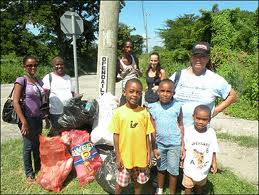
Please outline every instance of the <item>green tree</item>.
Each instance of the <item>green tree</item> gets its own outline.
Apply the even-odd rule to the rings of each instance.
[[[184,15],[179,17],[175,20],[166,20],[166,28],[164,29],[159,29],[159,34],[160,36],[163,40],[165,48],[171,50],[178,48],[186,48],[190,49],[191,48],[193,43],[196,39],[194,28],[193,28],[196,21],[197,21],[198,17],[193,14],[186,14]]]
[[[92,49],[91,45],[96,39],[96,35],[98,31],[99,10],[100,2],[99,0],[91,0],[87,1],[83,0],[72,1],[50,0],[41,1],[37,0],[29,1],[11,1],[3,0],[0,5],[1,13],[1,49],[3,54],[7,54],[14,51],[19,56],[23,56],[28,53],[36,55],[39,57],[41,62],[48,63],[50,58],[58,54],[65,58],[67,61],[71,61],[73,52],[72,51],[71,39],[65,36],[60,27],[60,17],[71,8],[80,15],[84,23],[84,31],[77,40],[77,44],[78,48],[83,48],[85,49],[79,49],[78,55],[87,58],[89,57],[88,53],[91,52],[86,49]],[[30,24],[39,29],[39,34],[37,35],[30,33],[26,27]],[[125,4],[123,0],[121,2],[121,10]]]
[[[118,32],[118,42],[117,46],[118,50],[118,55],[120,56],[122,52],[121,50],[123,47],[124,42],[129,39],[132,40],[132,41],[134,45],[134,52],[136,55],[140,55],[142,53],[143,45],[144,41],[142,36],[138,35],[132,35],[132,31],[133,33],[135,30],[135,28],[132,28],[123,23],[119,23]]]

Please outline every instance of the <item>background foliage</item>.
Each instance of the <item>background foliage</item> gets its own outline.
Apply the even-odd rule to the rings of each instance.
[[[210,43],[211,47],[211,59],[217,73],[226,79],[238,93],[238,101],[226,109],[225,113],[241,118],[252,119],[258,119],[258,23],[258,9],[254,12],[242,11],[238,8],[232,10],[228,9],[220,11],[216,3],[210,11],[200,10],[201,16],[197,16],[193,14],[189,14],[181,16],[174,20],[165,20],[165,29],[159,29],[159,34],[164,43],[164,47],[154,47],[153,50],[159,52],[162,66],[166,71],[169,77],[175,72],[185,67],[189,66],[190,52],[195,42],[202,41],[206,41]],[[143,70],[146,70],[147,65],[149,58],[148,54],[144,54],[140,56],[140,63]],[[145,84],[145,76],[141,79]]]
[[[227,109],[226,113],[243,118],[254,119],[258,119],[258,28],[259,24],[258,9],[254,12],[242,11],[238,8],[232,9],[219,10],[216,3],[211,10],[200,10],[200,15],[188,14],[181,16],[174,20],[165,20],[165,29],[158,29],[158,32],[164,43],[163,47],[155,46],[152,50],[160,52],[161,62],[169,77],[176,71],[181,69],[189,65],[190,51],[194,43],[198,41],[208,41],[211,45],[211,60],[215,67],[217,73],[224,77],[233,87],[238,93],[238,101]],[[100,0],[95,0],[61,1],[57,0],[39,1],[10,1],[4,0],[0,2],[1,14],[1,83],[12,83],[18,75],[22,75],[21,59],[26,54],[32,54],[37,56],[40,62],[39,71],[39,76],[42,77],[50,71],[50,59],[56,55],[61,55],[66,59],[67,73],[73,76],[73,63],[71,39],[67,38],[60,29],[60,16],[70,8],[74,8],[77,13],[83,18],[85,32],[81,35],[77,41],[78,51],[78,59],[79,75],[89,72],[96,72],[97,52],[98,47],[96,40],[98,29],[99,10]],[[117,53],[120,57],[123,42],[128,39],[132,39],[135,47],[135,53],[140,59],[140,65],[145,73],[148,62],[149,54],[142,54],[143,46],[143,37],[139,35],[131,35],[136,29],[120,23],[118,33]],[[28,29],[28,24],[33,25],[39,29],[39,34],[32,33]],[[121,0],[121,9],[127,4]],[[145,75],[141,79],[145,86]]]

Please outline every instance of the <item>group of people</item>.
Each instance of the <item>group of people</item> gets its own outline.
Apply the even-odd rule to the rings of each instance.
[[[210,59],[210,45],[206,42],[199,42],[193,46],[190,66],[167,78],[165,70],[161,67],[158,53],[152,53],[146,74],[146,80],[148,88],[145,94],[145,102],[141,104],[143,87],[138,78],[139,70],[132,65],[133,61],[132,49],[134,45],[129,41],[124,44],[123,52],[124,54],[123,60],[127,56],[131,56],[132,60],[124,61],[124,67],[120,65],[123,61],[119,60],[117,76],[124,81],[122,97],[125,99],[121,106],[115,110],[109,129],[114,135],[114,143],[118,170],[116,190],[115,193],[120,194],[123,188],[133,181],[135,194],[140,194],[142,186],[149,180],[149,173],[151,162],[151,155],[155,156],[157,160],[157,178],[158,184],[156,194],[162,194],[166,174],[169,173],[169,186],[170,194],[176,194],[177,177],[179,174],[179,168],[183,168],[184,173],[182,183],[185,188],[185,194],[191,194],[194,189],[197,194],[201,194],[203,187],[206,183],[209,171],[216,174],[217,170],[216,154],[218,151],[218,145],[215,131],[209,125],[211,118],[215,116],[226,108],[232,103],[236,101],[237,96],[235,91],[225,79],[212,71],[212,67]],[[219,104],[215,106],[216,97],[223,99]],[[125,73],[131,74],[130,79]]]
[[[157,159],[158,181],[157,193],[162,194],[165,177],[168,171],[170,193],[175,195],[176,189],[177,177],[179,173],[179,167],[183,167],[184,175],[182,183],[187,194],[191,193],[194,186],[199,194],[206,183],[208,171],[217,172],[216,155],[218,148],[215,131],[209,125],[210,120],[236,100],[236,93],[225,79],[209,69],[211,65],[210,58],[210,47],[208,43],[202,42],[195,44],[192,50],[191,62],[188,67],[180,71],[180,77],[175,73],[169,78],[160,63],[160,57],[157,52],[151,53],[146,75],[147,89],[142,99],[143,86],[139,79],[143,74],[140,70],[138,60],[133,54],[133,41],[127,40],[122,48],[123,56],[118,60],[116,72],[117,80],[122,82],[122,95],[120,101],[120,107],[115,110],[109,128],[114,136],[114,145],[116,156],[116,161],[118,168],[116,194],[121,193],[122,188],[126,186],[133,180],[135,193],[140,194],[142,185],[148,181],[152,155]],[[35,181],[35,173],[40,170],[39,137],[42,131],[42,114],[41,110],[46,98],[49,102],[50,136],[57,135],[60,128],[58,120],[61,116],[65,102],[75,95],[74,88],[70,77],[64,73],[64,60],[58,56],[51,61],[53,71],[45,76],[42,80],[36,76],[38,61],[34,56],[26,56],[23,60],[23,67],[26,74],[22,77],[18,77],[15,82],[13,101],[14,108],[20,120],[19,126],[23,139],[23,159],[26,178],[30,182]],[[215,107],[215,101],[218,96],[223,100]],[[20,98],[24,100],[24,110],[22,110],[19,102]],[[32,166],[32,153],[34,162],[34,170]],[[178,76],[178,83],[174,82]]]
[[[42,80],[37,77],[37,73],[38,61],[36,57],[32,56],[26,56],[23,60],[23,67],[25,71],[25,75],[16,79],[14,87],[13,104],[15,110],[20,120],[18,126],[21,132],[23,140],[23,159],[25,174],[28,182],[35,182],[35,173],[40,170],[39,136],[42,132],[43,122],[43,116],[42,107],[47,101],[49,108],[49,117],[45,119],[47,124],[50,124],[50,128],[49,135],[52,136],[57,135],[60,127],[58,120],[63,112],[63,109],[65,102],[75,95],[73,86],[70,77],[64,73],[64,60],[58,56],[53,58],[52,62],[53,71],[45,76]],[[24,111],[19,103],[19,99],[23,99]],[[33,154],[34,169],[32,165],[32,156]],[[49,118],[50,123],[47,122]]]

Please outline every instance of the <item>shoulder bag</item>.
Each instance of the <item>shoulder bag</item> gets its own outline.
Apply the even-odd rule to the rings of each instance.
[[[17,124],[21,121],[20,120],[17,114],[14,109],[13,104],[12,94],[15,86],[13,86],[13,88],[7,100],[4,105],[2,112],[2,117],[3,121],[4,121],[11,124]],[[20,99],[20,103],[19,101],[22,110],[24,113],[24,100],[22,99]],[[26,78],[24,78],[23,94],[23,96],[26,88]]]

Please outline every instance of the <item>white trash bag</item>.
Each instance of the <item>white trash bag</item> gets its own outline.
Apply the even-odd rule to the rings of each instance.
[[[113,135],[108,129],[108,127],[111,121],[113,113],[113,110],[119,106],[119,99],[115,96],[114,96],[109,92],[105,93],[97,99],[99,107],[99,110],[98,117],[96,117],[93,123],[93,129],[91,133],[91,140],[95,145],[100,144],[106,144],[111,146],[115,145],[113,143]]]

